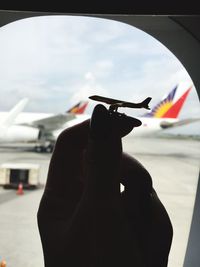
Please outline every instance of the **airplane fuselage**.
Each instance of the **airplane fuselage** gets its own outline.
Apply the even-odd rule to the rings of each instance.
[[[171,123],[179,121],[177,120],[179,119],[163,118],[153,118],[135,117],[138,119],[142,122],[142,125],[139,127],[134,128],[130,134],[136,136],[145,136],[153,134],[162,130],[163,130],[163,126],[162,128],[161,125],[163,122],[167,123]]]
[[[19,125],[18,124],[29,122],[49,117],[49,116],[53,114],[44,113],[40,113],[22,112],[16,119],[16,124],[4,129],[0,126],[0,142],[8,141],[9,142],[30,142],[37,141],[39,136],[39,131],[37,128]],[[142,124],[141,126],[134,128],[130,134],[136,136],[144,136],[153,134],[163,129],[161,126],[161,122],[165,121],[166,122],[174,122],[178,119],[147,118],[143,117],[135,117],[140,120],[141,120]],[[85,120],[90,118],[90,116],[82,114],[83,115],[77,115],[75,119],[74,119],[65,123],[62,128],[56,130],[52,133],[52,137],[56,140],[58,136],[64,129],[72,126]],[[0,112],[0,120],[6,113]]]
[[[38,129],[31,127],[15,125],[13,125],[7,128],[3,127],[0,127],[0,143],[4,143],[7,142],[11,143],[20,142],[34,142],[38,140],[39,134],[39,129]]]

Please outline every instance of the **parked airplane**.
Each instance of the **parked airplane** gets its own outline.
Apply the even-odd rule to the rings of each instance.
[[[141,126],[134,129],[131,133],[135,136],[140,136],[153,135],[156,133],[160,132],[165,129],[172,128],[192,123],[200,120],[200,118],[192,118],[180,119],[179,116],[181,111],[188,96],[192,89],[193,85],[192,85],[183,92],[181,88],[181,93],[177,94],[179,87],[178,85],[171,90],[169,94],[165,97],[156,105],[148,112],[137,118],[141,120],[142,124]],[[179,97],[176,96],[179,95]]]
[[[51,152],[53,148],[55,142],[55,138],[53,132],[59,129],[64,129],[64,126],[68,121],[78,119],[76,120],[80,120],[81,116],[84,116],[83,112],[84,113],[89,101],[81,101],[77,104],[62,114],[37,113],[29,112],[21,112],[24,108],[28,101],[28,99],[23,99],[9,112],[0,112],[0,143],[5,145],[6,144],[26,144],[31,143],[35,144],[35,150],[39,152],[44,151]]]

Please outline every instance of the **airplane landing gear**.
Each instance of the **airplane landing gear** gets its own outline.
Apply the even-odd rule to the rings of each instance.
[[[53,144],[49,144],[47,145],[36,145],[34,149],[36,151],[34,152],[41,153],[52,153],[54,146]]]

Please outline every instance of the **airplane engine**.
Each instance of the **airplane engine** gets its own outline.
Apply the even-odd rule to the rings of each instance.
[[[38,140],[39,133],[39,129],[33,128],[33,127],[13,125],[7,128],[4,128],[0,133],[0,140],[1,142],[1,138],[3,142],[7,141],[5,142],[34,142]]]

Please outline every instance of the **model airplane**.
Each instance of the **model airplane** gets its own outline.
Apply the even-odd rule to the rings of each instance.
[[[135,103],[119,100],[111,98],[101,96],[97,95],[92,95],[94,96],[90,96],[89,99],[106,103],[110,105],[109,110],[110,111],[118,112],[117,111],[117,109],[120,107],[137,108],[144,108],[149,110],[150,109],[148,105],[152,98],[150,97],[148,97],[143,101],[139,103]]]

